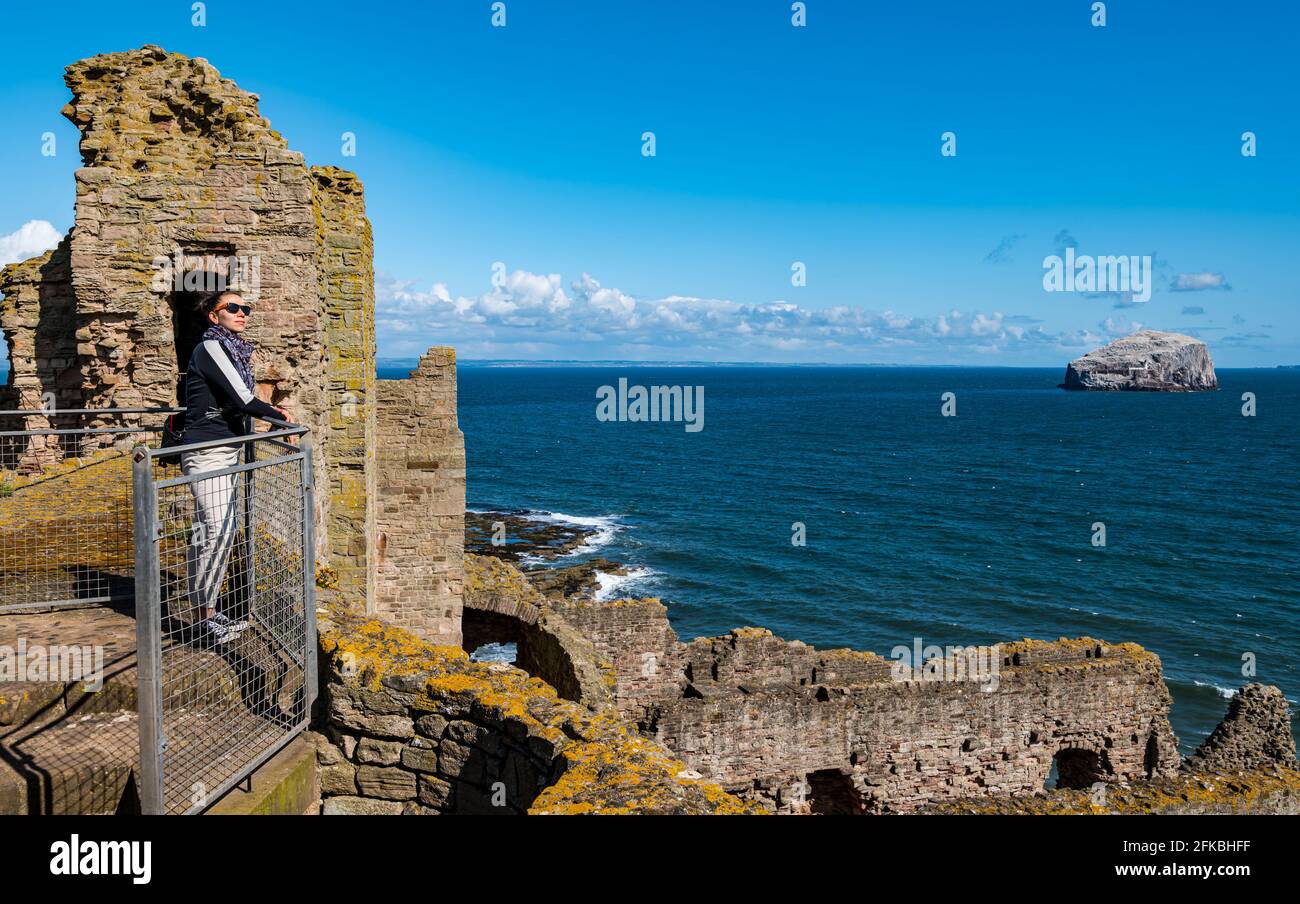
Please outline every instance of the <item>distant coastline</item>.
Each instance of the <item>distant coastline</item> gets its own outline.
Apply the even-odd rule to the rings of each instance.
[[[755,361],[739,362],[693,361],[541,359],[537,360],[509,359],[470,359],[460,358],[456,364],[462,368],[675,368],[788,368],[853,369],[866,368],[921,369],[1020,370],[1059,369],[1057,364],[966,364],[944,363],[836,362],[769,362]],[[418,358],[381,358],[376,359],[377,370],[413,369],[417,365]],[[1248,370],[1300,369],[1298,365],[1259,365],[1243,367],[1218,367],[1219,370],[1239,371]],[[5,366],[0,363],[0,374]]]

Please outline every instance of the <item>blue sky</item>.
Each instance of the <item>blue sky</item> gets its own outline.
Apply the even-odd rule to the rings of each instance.
[[[492,27],[489,0],[404,4],[208,2],[206,27],[192,26],[190,2],[125,3],[69,3],[53,24],[49,7],[17,6],[4,13],[11,40],[0,60],[0,162],[5,200],[0,217],[0,262],[17,258],[72,225],[77,132],[58,112],[69,97],[61,69],[80,57],[152,43],[208,61],[261,99],[262,112],[311,163],[342,165],[363,177],[375,233],[381,357],[410,356],[433,344],[455,344],[464,358],[607,358],[1057,365],[1139,325],[1200,335],[1222,367],[1300,363],[1300,187],[1294,89],[1300,82],[1300,15],[1291,3],[1108,2],[1105,28],[1091,26],[1091,1],[879,3],[807,0],[807,27],[792,27],[790,2],[573,2],[506,0],[506,27]],[[1043,258],[1068,246],[1090,255],[1153,255],[1155,288],[1150,301],[1133,305],[1119,295],[1044,292]],[[39,154],[46,130],[59,138],[56,157]],[[1241,155],[1241,134],[1257,135],[1258,156]],[[956,134],[956,157],[939,153],[946,130]],[[655,132],[656,156],[642,156],[642,132]],[[342,155],[343,132],[356,134],[356,156]],[[795,261],[806,265],[806,286],[790,284]],[[497,261],[507,273],[503,286],[491,283]]]

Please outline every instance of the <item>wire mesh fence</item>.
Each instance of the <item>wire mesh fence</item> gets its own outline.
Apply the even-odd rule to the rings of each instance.
[[[315,693],[314,561],[312,463],[308,430],[284,424],[229,441],[160,449],[162,422],[174,409],[0,410],[0,641],[94,651],[99,691],[82,693],[82,683],[51,673],[41,679],[76,702],[75,714],[33,709],[17,727],[0,730],[0,760],[20,764],[28,780],[28,803],[43,812],[106,812],[115,807],[131,774],[144,812],[189,813],[203,810],[305,728]]]
[[[140,673],[141,799],[145,812],[198,813],[305,727],[314,693],[314,625],[311,451],[305,427],[290,427],[229,442],[201,443],[169,449],[139,449],[134,460],[135,524],[138,567],[138,652]]]
[[[163,419],[172,409],[55,409],[0,411],[0,614],[119,603],[129,609],[134,597],[130,450],[138,444],[157,445]]]

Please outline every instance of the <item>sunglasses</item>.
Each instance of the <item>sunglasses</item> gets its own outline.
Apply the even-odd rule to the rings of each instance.
[[[242,312],[245,316],[249,316],[252,311],[252,307],[248,305],[242,305],[231,302],[218,306],[217,310],[223,310],[228,313],[233,314]]]

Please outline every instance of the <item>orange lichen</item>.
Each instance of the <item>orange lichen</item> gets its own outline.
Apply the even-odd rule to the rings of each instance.
[[[530,813],[763,813],[762,807],[733,797],[716,784],[693,776],[682,762],[611,711],[595,712],[558,696],[551,686],[511,666],[470,661],[462,649],[430,645],[404,629],[353,612],[342,600],[325,606],[319,620],[321,647],[339,675],[377,691],[385,678],[417,676],[422,681],[411,709],[432,712],[446,711],[448,705],[469,703],[500,721],[520,725],[527,735],[544,740],[553,750],[563,775],[534,800]]]

